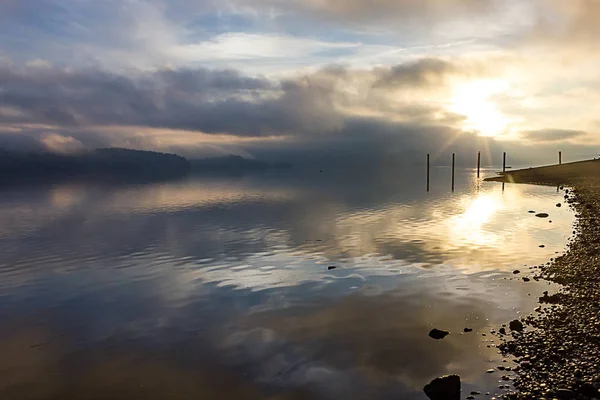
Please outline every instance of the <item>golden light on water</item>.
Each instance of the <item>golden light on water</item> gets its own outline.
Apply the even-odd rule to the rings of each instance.
[[[474,199],[461,217],[465,224],[469,226],[474,226],[479,227],[488,220],[494,213],[498,207],[499,200],[491,195],[481,195]]]
[[[451,235],[461,243],[465,243],[479,245],[489,245],[493,244],[498,240],[498,236],[492,231],[485,229],[485,225],[489,222],[497,211],[502,208],[502,199],[496,192],[481,194],[474,198],[465,199],[465,211],[450,218],[448,222],[451,229]]]
[[[463,130],[477,130],[481,136],[497,136],[501,134],[506,130],[508,123],[507,118],[503,116],[497,108],[489,99],[494,95],[503,92],[507,85],[506,81],[498,79],[488,79],[484,80],[476,80],[458,85],[455,89],[451,102],[451,111],[465,116],[466,120],[463,126]]]

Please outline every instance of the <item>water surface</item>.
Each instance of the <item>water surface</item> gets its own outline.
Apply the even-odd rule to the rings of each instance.
[[[537,296],[549,287],[544,282],[523,282],[520,276],[531,276],[529,267],[547,261],[563,250],[575,220],[569,208],[554,206],[563,199],[555,188],[478,182],[472,169],[458,171],[456,191],[451,193],[448,168],[433,168],[431,191],[426,193],[421,169],[375,173],[351,171],[284,171],[244,176],[202,176],[173,182],[110,185],[88,183],[3,187],[0,193],[0,350],[0,397],[10,399],[254,398],[259,399],[423,399],[422,386],[441,374],[460,373],[464,391],[501,392],[500,372],[486,375],[485,371],[503,363],[489,330],[536,307]],[[445,340],[435,341],[426,335],[434,327],[452,331]],[[547,219],[536,218],[529,210],[551,214]],[[466,326],[474,332],[462,334]]]

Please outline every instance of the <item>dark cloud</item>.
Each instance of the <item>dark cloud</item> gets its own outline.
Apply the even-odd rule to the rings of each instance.
[[[22,115],[13,117],[11,122],[52,124],[61,126],[120,125],[195,129],[210,132],[228,132],[241,135],[261,135],[257,126],[273,124],[261,104],[239,97],[244,96],[255,96],[262,90],[272,89],[270,82],[263,78],[246,77],[235,71],[202,69],[170,71],[164,70],[139,76],[134,78],[98,70],[70,70],[55,68],[18,68],[2,67],[0,71],[0,106],[18,110]],[[250,125],[240,126],[232,115],[249,118]]]
[[[445,83],[448,76],[454,74],[458,71],[457,67],[452,63],[444,60],[432,58],[428,58],[381,70],[381,76],[374,86],[416,87],[440,85]]]
[[[456,152],[459,160],[470,160],[477,151],[483,150],[486,163],[497,162],[503,148],[510,145],[462,131],[464,116],[449,113],[441,103],[419,101],[417,96],[397,96],[397,92],[444,89],[444,82],[479,75],[483,70],[478,65],[430,58],[386,68],[355,70],[335,65],[305,75],[278,80],[247,76],[232,70],[184,69],[149,72],[126,75],[91,69],[69,70],[47,66],[29,67],[4,66],[0,68],[0,115],[4,116],[0,130],[0,146],[30,150],[80,147],[91,148],[113,146],[177,152],[188,156],[230,153],[296,162],[345,165],[356,163],[375,167],[391,163],[420,162],[425,153],[431,153],[437,163],[447,164],[449,153]],[[575,131],[528,132],[528,139],[540,143],[572,138],[583,134]],[[196,132],[231,135],[231,142],[212,142],[204,136],[205,145],[193,143]],[[168,141],[168,135],[182,135],[182,141]],[[236,137],[242,140],[253,139],[247,142],[235,142]],[[168,129],[170,133],[161,133],[160,128]],[[520,152],[511,149],[516,158]],[[274,136],[285,139],[267,140]]]
[[[391,19],[429,21],[443,19],[459,15],[468,17],[484,15],[494,11],[500,3],[496,0],[448,0],[444,1],[430,0],[415,1],[410,0],[293,0],[253,0],[254,4],[261,6],[269,6],[299,12],[306,12],[315,14],[320,17],[324,17],[359,21],[378,19],[387,20]]]
[[[204,69],[162,70],[133,77],[92,69],[74,71],[50,67],[0,68],[0,107],[16,111],[7,123],[48,124],[65,127],[108,126],[132,126],[191,130],[209,133],[226,133],[237,136],[314,135],[341,131],[347,118],[338,107],[379,105],[377,109],[393,112],[395,117],[427,119],[439,109],[413,103],[390,106],[387,100],[373,96],[355,100],[345,92],[345,87],[363,79],[367,82],[375,76],[380,89],[384,85],[409,85],[414,88],[429,86],[455,70],[451,62],[431,59],[385,69],[358,72],[339,67],[330,67],[305,76],[273,82],[265,78],[245,76],[233,70],[210,70]]]
[[[210,70],[201,68],[195,69],[184,68],[177,70],[160,70],[150,78],[153,80],[158,79],[164,86],[171,90],[176,90],[184,92],[202,92],[208,89],[224,92],[234,92],[242,90],[264,90],[272,88],[271,83],[264,78],[255,78],[242,75],[240,72],[233,70]]]
[[[389,67],[379,67],[375,71],[378,77],[374,85],[375,88],[381,88],[412,89],[412,88],[423,89],[431,88],[439,90],[449,86],[451,78],[459,78],[463,79],[476,78],[480,78],[484,76],[492,76],[499,70],[505,61],[503,58],[496,57],[493,62],[482,63],[471,60],[468,61],[450,60],[428,57]]]
[[[364,164],[375,168],[386,163],[413,162],[427,152],[445,161],[445,154],[451,151],[463,154],[459,159],[466,159],[480,146],[491,147],[491,141],[460,132],[462,117],[445,111],[442,105],[404,100],[391,102],[386,87],[380,83],[386,80],[401,86],[411,86],[412,91],[432,85],[429,75],[434,73],[440,80],[457,69],[450,61],[427,59],[387,69],[355,70],[334,66],[302,76],[276,81],[245,76],[237,72],[200,69],[194,70],[162,70],[133,77],[92,69],[71,71],[52,67],[0,68],[0,109],[12,110],[10,124],[19,129],[3,133],[0,143],[13,148],[22,143],[26,149],[48,149],[48,143],[72,146],[73,142],[89,148],[113,146],[182,152],[182,144],[164,144],[153,132],[145,133],[143,129],[167,128],[173,132],[181,131],[193,136],[195,132],[227,134],[241,138],[262,138],[275,135],[287,138],[283,140],[268,142],[260,140],[243,145],[233,153],[241,154],[245,152],[274,159],[288,159],[297,163],[318,163],[332,165]],[[207,151],[197,148],[183,152],[187,157]],[[231,152],[233,145],[216,146],[219,152]],[[348,93],[348,87],[358,87],[360,93]],[[376,113],[365,115],[359,111],[366,109]]]
[[[538,142],[551,142],[567,140],[587,135],[586,132],[577,130],[553,129],[542,129],[540,130],[533,130],[522,132],[521,136],[526,139]]]
[[[0,133],[0,148],[16,151],[34,151],[36,152],[49,150],[42,142],[40,134],[31,134],[28,132],[27,134],[15,133]]]

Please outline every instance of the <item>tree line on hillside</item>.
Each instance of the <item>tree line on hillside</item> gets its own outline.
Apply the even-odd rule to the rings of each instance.
[[[59,178],[89,178],[124,179],[128,178],[155,179],[182,176],[188,173],[190,169],[190,163],[185,158],[172,154],[117,148],[107,148],[69,154],[62,154],[46,152],[39,153],[33,152],[14,152],[0,149],[0,179],[15,181],[22,179],[34,178],[40,180]]]
[[[12,182],[51,181],[61,179],[117,180],[154,180],[171,179],[185,176],[191,171],[200,173],[209,172],[238,172],[259,171],[274,168],[290,168],[289,164],[276,164],[232,155],[191,160],[174,154],[119,148],[105,148],[67,154],[45,152],[17,152],[0,149],[0,182]]]

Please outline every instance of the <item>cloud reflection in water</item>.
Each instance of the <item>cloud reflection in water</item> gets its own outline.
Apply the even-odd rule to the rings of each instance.
[[[220,376],[215,382],[229,381],[248,392],[247,398],[388,398],[392,395],[419,398],[423,382],[445,372],[459,372],[468,386],[495,387],[494,379],[482,373],[496,352],[476,335],[458,335],[466,323],[479,332],[514,317],[517,309],[530,309],[543,284],[506,280],[513,268],[545,261],[563,248],[574,217],[567,207],[552,209],[558,198],[553,188],[508,185],[505,191],[491,183],[475,188],[469,170],[460,173],[456,194],[441,190],[438,184],[430,194],[419,190],[418,174],[369,176],[274,174],[232,178],[206,178],[160,184],[107,186],[67,184],[57,186],[5,188],[0,205],[0,332],[6,343],[37,326],[41,336],[19,345],[15,355],[4,360],[3,368],[25,371],[0,386],[0,391],[20,390],[41,376],[49,380],[47,392],[59,397],[67,391],[101,393],[102,377],[129,394],[134,382],[151,381],[156,373],[180,376],[167,379],[155,392],[162,393],[172,384],[196,394],[196,383],[186,383],[189,376]],[[431,342],[426,333],[436,325],[454,333],[442,342]],[[527,214],[528,209],[551,212],[552,224]],[[443,183],[446,170],[438,170],[432,182]],[[33,351],[51,352],[51,358],[30,357]],[[226,387],[206,383],[212,394]],[[64,369],[71,363],[83,363],[81,368]]]

